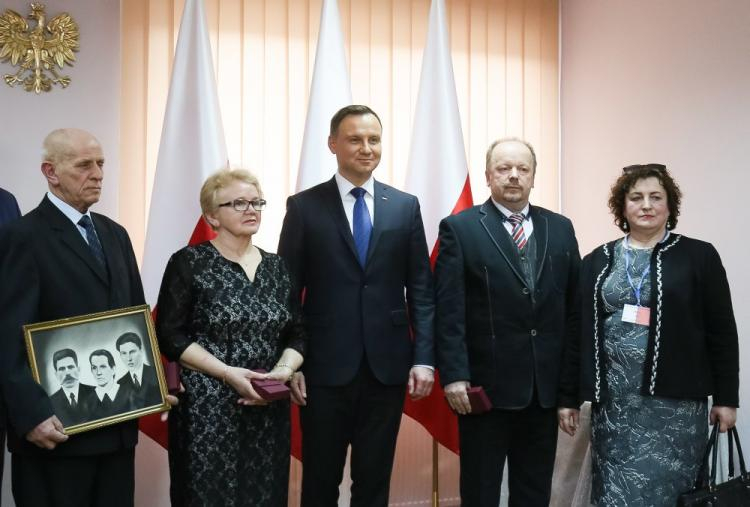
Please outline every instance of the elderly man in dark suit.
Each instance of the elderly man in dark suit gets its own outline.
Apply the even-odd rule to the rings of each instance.
[[[14,195],[0,187],[0,227],[11,221],[16,219],[21,216],[19,207]],[[3,475],[4,465],[6,423],[5,408],[1,390],[0,393],[0,479]]]
[[[295,376],[293,390],[307,393],[306,405],[301,409],[303,433],[303,463],[302,506],[336,506],[348,448],[351,444],[352,506],[386,506],[396,441],[406,389],[415,400],[429,394],[433,381],[433,293],[426,241],[418,199],[374,180],[372,174],[380,161],[382,127],[378,116],[367,106],[347,106],[333,116],[328,144],[337,159],[338,171],[332,179],[289,198],[278,250],[288,263],[298,297],[304,293],[303,311],[309,344],[302,375]]]
[[[34,382],[27,360],[22,331],[23,324],[57,319],[142,304],[144,297],[131,242],[125,229],[105,216],[88,211],[100,198],[104,173],[104,156],[99,142],[90,133],[75,129],[60,129],[49,134],[44,142],[44,154],[41,171],[47,181],[49,190],[36,209],[0,230],[0,277],[4,286],[0,294],[0,338],[3,344],[0,359],[0,381],[8,408],[8,437],[12,460],[12,485],[17,505],[51,506],[133,505],[134,485],[134,451],[138,434],[137,421],[130,421],[70,436],[66,435],[50,400],[41,386]]]
[[[448,402],[459,415],[459,426],[462,506],[498,506],[504,462],[508,457],[510,506],[548,506],[557,437],[556,398],[563,342],[577,336],[579,314],[575,302],[580,258],[572,224],[567,218],[540,207],[529,205],[529,197],[536,171],[536,157],[531,144],[514,137],[493,142],[487,153],[486,178],[492,196],[485,203],[443,220],[440,225],[439,250],[435,273],[436,295],[436,341],[438,366]],[[467,390],[471,386],[482,386],[493,408],[483,414],[473,414]]]

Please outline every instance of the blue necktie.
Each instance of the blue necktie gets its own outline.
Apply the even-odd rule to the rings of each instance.
[[[359,260],[361,266],[364,267],[366,263],[368,249],[372,228],[371,218],[364,197],[366,190],[360,187],[355,187],[350,192],[356,199],[353,212],[353,237]]]
[[[83,215],[77,224],[84,228],[89,248],[96,259],[102,267],[106,267],[106,263],[104,253],[100,242],[96,234],[93,223],[88,215]]]

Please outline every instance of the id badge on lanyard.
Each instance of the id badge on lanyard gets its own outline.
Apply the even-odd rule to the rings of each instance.
[[[624,244],[626,271],[628,282],[635,296],[636,301],[636,305],[628,304],[624,304],[621,321],[640,325],[649,326],[650,322],[650,308],[641,305],[641,291],[643,283],[650,271],[650,260],[641,276],[637,287],[634,283],[629,269],[630,265],[630,256],[627,235],[624,240]]]

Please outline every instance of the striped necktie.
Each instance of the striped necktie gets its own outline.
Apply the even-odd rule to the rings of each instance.
[[[523,214],[515,213],[511,215],[506,219],[513,225],[511,235],[514,242],[520,251],[522,251],[526,245],[527,241],[523,227],[523,222],[525,218]]]

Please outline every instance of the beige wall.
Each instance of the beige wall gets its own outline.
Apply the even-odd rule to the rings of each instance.
[[[750,391],[746,380],[750,371],[750,347],[746,338],[750,330],[750,271],[748,267],[748,189],[750,185],[750,63],[750,2],[739,0],[627,0],[566,0],[561,7],[562,56],[561,69],[562,192],[563,212],[574,221],[583,253],[619,234],[605,206],[609,188],[623,166],[634,163],[665,162],[685,193],[677,232],[712,242],[721,254],[729,278],[740,336],[742,383],[740,405],[750,405]],[[750,413],[745,409],[739,411],[739,427],[746,442],[750,442]]]

